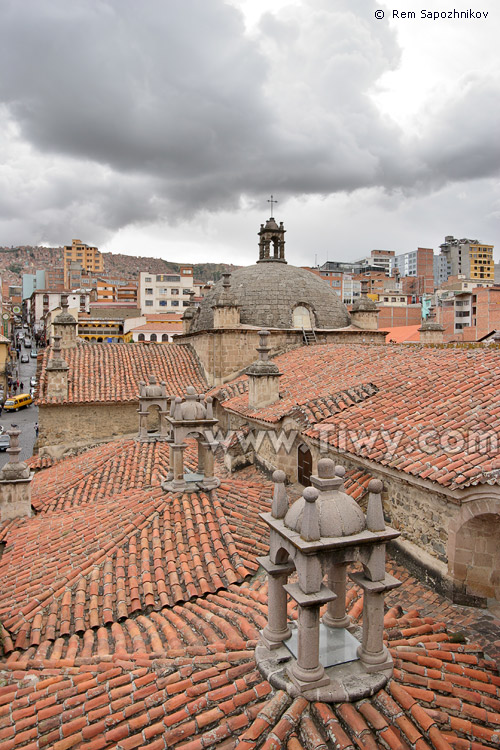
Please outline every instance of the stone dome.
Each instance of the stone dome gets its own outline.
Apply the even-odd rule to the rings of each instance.
[[[180,411],[181,419],[191,421],[201,420],[206,419],[207,413],[205,405],[198,400],[198,395],[194,387],[190,386],[186,389],[186,400],[180,404]]]
[[[324,538],[340,537],[358,534],[366,528],[366,519],[361,509],[354,499],[339,489],[343,483],[342,477],[345,471],[342,467],[336,467],[331,459],[321,459],[318,463],[318,477],[311,477],[311,484],[320,491],[316,501],[319,516],[320,536]],[[306,500],[302,496],[291,505],[284,520],[285,527],[300,533],[302,525],[302,519]]]
[[[284,261],[284,250],[279,257],[263,257],[254,265],[241,268],[233,272],[229,278],[231,298],[240,308],[240,325],[256,326],[260,328],[313,328],[325,329],[346,327],[351,323],[348,311],[338,295],[323,279],[307,270],[289,265]],[[196,313],[190,331],[199,331],[214,328],[214,312],[212,308],[220,303],[229,293],[226,280],[226,286],[219,280],[202,301]],[[284,232],[272,219],[262,226],[260,234],[266,234]],[[310,317],[310,325],[306,324]]]

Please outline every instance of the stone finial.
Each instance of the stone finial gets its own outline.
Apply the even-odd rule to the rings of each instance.
[[[19,438],[21,431],[16,424],[12,424],[11,429],[6,431],[10,438],[10,446],[5,450],[9,455],[9,461],[0,472],[0,480],[6,480],[25,479],[29,477],[30,473],[29,469],[25,463],[19,460],[19,455],[22,449],[19,443]]]
[[[378,329],[378,316],[380,311],[376,304],[368,295],[368,279],[361,279],[361,295],[354,303],[352,307],[351,314],[352,323],[357,327],[364,330],[374,330]]]
[[[274,488],[271,512],[272,516],[277,519],[284,518],[288,509],[288,501],[285,486],[286,475],[282,470],[277,470],[273,473],[272,477],[274,484]]]
[[[31,482],[34,475],[25,463],[19,460],[19,455],[22,449],[19,444],[19,438],[21,431],[14,423],[7,433],[10,438],[10,446],[6,449],[9,456],[9,461],[0,472],[0,521],[4,521],[12,518],[32,515],[31,502]]]
[[[59,335],[61,342],[60,347],[65,350],[76,347],[76,342],[77,322],[73,316],[69,313],[69,307],[68,294],[64,292],[61,296],[61,312],[54,318],[53,322],[54,338]]]
[[[240,307],[232,290],[230,280],[231,275],[228,271],[222,274],[223,279],[222,284],[222,291],[217,300],[212,307],[214,314],[214,328],[230,328],[239,327],[240,323]]]
[[[249,377],[249,405],[256,408],[261,408],[275,402],[279,399],[279,380],[281,374],[276,364],[269,359],[269,355],[270,349],[267,345],[267,339],[270,335],[268,330],[261,330],[259,333],[259,345],[257,349],[260,357],[248,367],[246,371]]]
[[[304,502],[305,501],[300,533],[301,537],[305,541],[315,541],[320,539],[320,535],[319,514],[316,502],[318,498],[319,494],[318,490],[313,487],[306,487],[303,493]]]
[[[61,351],[61,336],[55,335],[52,339],[52,350],[50,358],[46,368],[47,380],[47,396],[50,398],[56,398],[62,400],[66,400],[68,396],[68,373],[69,367],[66,361],[62,358]]]
[[[366,518],[367,529],[372,532],[380,532],[385,530],[385,524],[381,494],[383,490],[383,483],[377,479],[373,479],[368,483],[369,497]]]

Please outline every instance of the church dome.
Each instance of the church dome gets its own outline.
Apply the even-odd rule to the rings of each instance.
[[[340,297],[323,279],[308,270],[288,265],[284,256],[284,229],[282,223],[278,226],[272,217],[265,225],[261,225],[259,246],[260,252],[259,261],[254,265],[241,268],[233,272],[230,277],[231,300],[240,308],[240,324],[263,328],[291,328],[320,329],[343,328],[350,324],[350,316]],[[228,292],[227,279],[224,287],[222,281],[218,281],[203,299],[197,311],[190,331],[199,331],[214,328],[214,306],[220,305]]]

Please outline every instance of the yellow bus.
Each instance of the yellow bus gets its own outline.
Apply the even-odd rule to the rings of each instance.
[[[18,394],[20,395],[10,397],[5,401],[4,406],[5,410],[17,411],[22,408],[30,406],[34,402],[30,394]]]

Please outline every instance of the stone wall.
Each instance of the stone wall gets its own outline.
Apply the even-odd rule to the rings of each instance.
[[[54,456],[60,456],[72,448],[90,445],[106,440],[111,440],[125,435],[138,433],[138,402],[131,402],[111,403],[47,405],[40,406],[38,418],[39,424],[39,432],[37,444],[40,453],[48,453]]]
[[[175,343],[179,345],[190,344],[198,356],[208,382],[212,386],[223,384],[235,377],[259,357],[256,349],[259,344],[258,328],[221,329],[184,334],[175,338]],[[351,328],[343,330],[316,330],[317,343],[360,344],[385,344],[385,334],[380,331],[367,331]],[[304,345],[302,331],[298,329],[269,329],[268,345],[273,355],[285,352]]]

